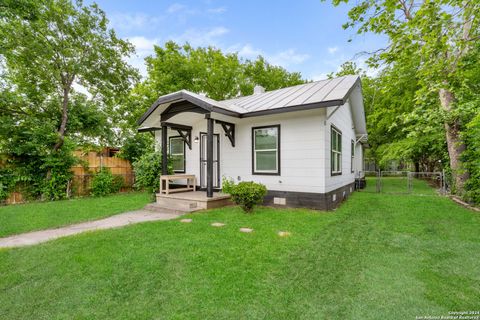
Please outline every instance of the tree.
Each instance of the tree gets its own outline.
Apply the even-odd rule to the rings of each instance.
[[[107,28],[107,20],[104,13],[96,4],[84,6],[81,1],[72,2],[68,0],[43,0],[29,6],[19,7],[16,1],[7,1],[0,22],[0,48],[8,73],[8,81],[15,84],[17,91],[26,92],[40,100],[48,99],[53,103],[57,103],[61,118],[56,127],[57,139],[51,147],[55,151],[59,150],[64,142],[72,107],[71,102],[74,84],[81,84],[93,95],[93,100],[112,106],[121,92],[127,92],[137,73],[122,59],[133,52],[133,47],[127,42],[118,38],[113,30]]]
[[[135,86],[127,102],[123,104],[122,115],[129,114],[127,126],[134,127],[136,121],[141,115],[159,96],[183,89],[204,94],[213,99],[222,100],[252,93],[255,85],[263,85],[267,90],[271,90],[303,83],[300,73],[291,73],[280,67],[269,64],[262,56],[253,61],[240,59],[236,53],[224,53],[220,50],[212,47],[202,48],[194,48],[188,44],[179,45],[172,41],[168,41],[163,47],[155,46],[153,55],[146,58],[146,62],[148,75],[145,80]]]
[[[450,166],[455,176],[455,184],[458,191],[463,192],[465,182],[469,176],[461,164],[461,154],[465,149],[465,145],[461,138],[460,133],[463,124],[461,120],[463,116],[458,108],[457,92],[454,84],[461,73],[459,66],[461,62],[471,51],[476,41],[480,39],[480,3],[476,1],[444,0],[417,1],[411,0],[383,1],[362,0],[349,11],[349,22],[345,23],[344,28],[357,28],[357,33],[365,33],[370,32],[387,35],[389,39],[389,46],[376,52],[369,61],[375,66],[381,61],[391,64],[408,64],[412,59],[419,61],[418,68],[415,73],[421,87],[416,92],[416,100],[420,101],[425,98],[429,99],[432,93],[436,95],[439,103],[435,112],[442,115],[449,158]],[[333,0],[334,6],[349,0]]]
[[[67,0],[16,1],[2,0],[0,6],[0,152],[8,155],[4,165],[14,170],[15,179],[26,181],[30,195],[37,197],[40,193],[51,200],[65,197],[71,166],[75,161],[72,151],[81,143],[98,143],[110,137],[112,124],[111,117],[112,111],[126,95],[138,73],[124,62],[124,58],[133,51],[132,45],[117,38],[114,32],[108,29],[105,14],[96,5],[84,6],[80,0],[74,3]],[[81,85],[89,91],[90,96],[75,91],[75,85]]]

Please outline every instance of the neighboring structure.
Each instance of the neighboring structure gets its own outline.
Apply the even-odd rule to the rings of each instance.
[[[267,92],[256,86],[254,95],[221,101],[217,101],[183,90],[160,97],[138,121],[141,132],[154,131],[157,143],[164,155],[168,152],[174,160],[174,172],[194,174],[198,177],[199,187],[207,189],[207,197],[212,197],[214,189],[221,187],[222,176],[237,181],[253,181],[265,184],[269,192],[264,203],[271,204],[326,209],[334,208],[349,194],[353,191],[355,178],[363,178],[363,145],[367,140],[366,126],[360,78],[356,76],[344,76],[338,78],[323,80]]]

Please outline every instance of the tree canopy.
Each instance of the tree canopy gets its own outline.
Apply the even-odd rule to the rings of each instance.
[[[95,4],[86,6],[80,1],[73,3],[69,0],[5,1],[1,3],[0,30],[0,50],[2,78],[0,84],[2,108],[0,130],[2,152],[7,153],[11,163],[24,171],[15,176],[35,180],[38,185],[47,186],[52,180],[66,182],[73,159],[70,151],[75,143],[93,142],[110,137],[112,124],[109,118],[112,109],[126,96],[137,77],[137,72],[125,62],[124,58],[133,52],[131,44],[118,38],[113,30],[108,29],[105,13]],[[81,86],[90,93],[86,95],[75,90]],[[58,185],[51,189],[65,189]],[[44,191],[41,186],[35,192]],[[63,178],[54,177],[55,173]]]
[[[252,94],[255,85],[260,85],[269,90],[305,83],[299,72],[289,72],[282,67],[271,65],[261,56],[254,60],[243,60],[235,53],[225,53],[215,47],[195,48],[188,44],[180,45],[172,41],[165,43],[163,47],[155,46],[153,55],[146,58],[147,74],[146,78],[133,89],[128,102],[124,106],[122,115],[128,114],[128,125],[132,127],[141,115],[159,96],[184,89],[197,93],[204,94],[213,99],[222,100],[239,96]]]
[[[463,76],[480,37],[480,3],[476,1],[446,0],[417,1],[413,0],[381,1],[363,0],[353,5],[348,14],[349,21],[345,23],[344,28],[353,28],[359,33],[374,33],[388,35],[389,42],[387,47],[379,50],[372,55],[369,61],[371,65],[377,66],[383,63],[398,70],[410,68],[412,78],[418,87],[414,89],[414,94],[408,101],[412,101],[413,109],[407,114],[417,131],[425,127],[429,130],[440,130],[435,126],[440,121],[444,127],[445,137],[449,158],[449,165],[454,175],[455,187],[459,193],[463,193],[465,183],[468,178],[468,172],[462,164],[462,154],[465,149],[465,142],[461,136],[461,131],[465,129],[464,119],[478,111],[478,105],[462,103],[462,88],[471,87],[470,79]],[[349,0],[332,0],[333,4],[338,5]]]

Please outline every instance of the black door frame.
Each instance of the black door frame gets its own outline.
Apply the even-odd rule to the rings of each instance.
[[[199,143],[200,144],[199,151],[200,173],[200,190],[205,190],[206,188],[207,187],[202,187],[203,176],[202,163],[205,163],[205,167],[207,164],[207,159],[202,159],[203,151],[202,135],[208,136],[206,132],[200,132]],[[217,180],[216,185],[213,186],[213,188],[218,189],[220,188],[220,135],[218,134],[212,134],[217,137]]]

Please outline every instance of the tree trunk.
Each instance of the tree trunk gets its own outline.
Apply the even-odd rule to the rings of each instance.
[[[61,123],[58,132],[58,141],[55,145],[53,149],[56,151],[60,149],[63,145],[65,137],[66,125],[67,125],[68,117],[68,109],[69,97],[70,85],[68,85],[64,87],[63,91],[62,108],[62,112]]]
[[[461,155],[465,149],[465,145],[459,136],[460,130],[460,125],[458,119],[452,122],[445,121],[444,126],[445,126],[447,146],[450,160],[450,165],[454,179],[456,192],[460,194],[463,193],[465,183],[468,178],[468,172],[462,170]],[[439,94],[440,102],[442,107],[447,113],[451,112],[451,107],[454,100],[454,94],[447,89],[440,89]]]

